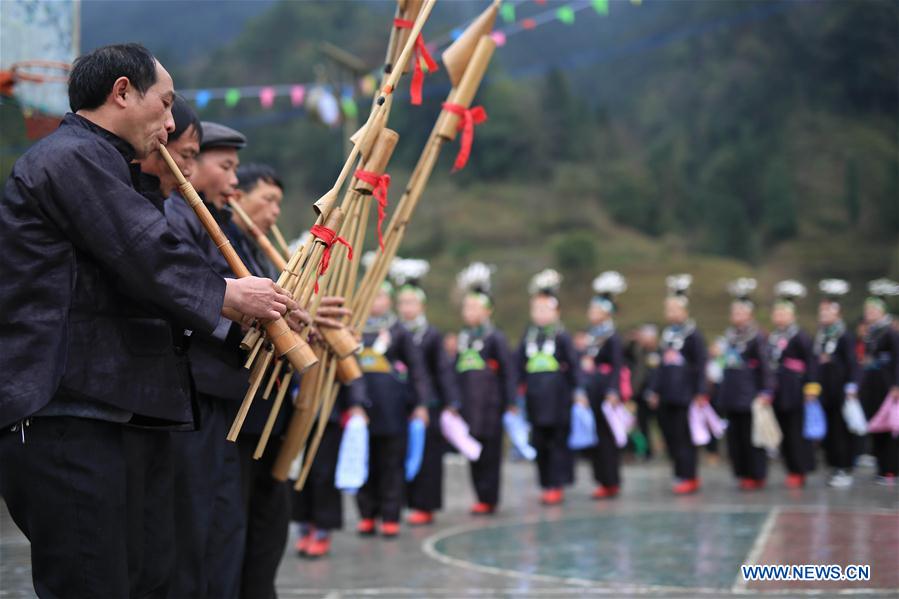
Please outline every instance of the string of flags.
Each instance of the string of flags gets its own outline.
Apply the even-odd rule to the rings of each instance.
[[[359,115],[359,109],[355,99],[357,90],[364,97],[371,96],[377,85],[376,73],[369,73],[358,79],[354,85],[347,85],[339,90],[330,85],[317,83],[299,83],[188,89],[178,91],[188,100],[193,101],[200,111],[214,101],[222,101],[226,107],[233,108],[245,100],[256,99],[262,109],[271,109],[278,98],[287,98],[292,108],[312,113],[327,126],[337,126],[342,118],[354,119]],[[569,27],[575,23],[577,14],[588,9],[601,17],[607,17],[610,13],[610,0],[577,0],[555,7],[549,7],[547,0],[505,1],[500,8],[500,17],[505,25],[494,30],[491,35],[498,48],[504,46],[511,36],[551,23],[560,23]],[[436,38],[427,44],[428,51],[434,54],[457,39],[464,30],[464,26],[452,30],[447,34]],[[527,3],[547,7],[544,11],[519,19],[518,8]],[[628,0],[629,4],[635,6],[642,4],[643,0]]]

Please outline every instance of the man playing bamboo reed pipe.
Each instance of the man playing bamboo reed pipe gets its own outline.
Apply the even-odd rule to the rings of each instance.
[[[165,592],[171,553],[148,554],[137,532],[151,526],[158,547],[171,546],[171,502],[136,502],[144,497],[171,497],[171,463],[163,438],[156,459],[141,471],[139,463],[126,461],[126,429],[136,424],[168,439],[167,430],[194,426],[183,354],[174,341],[185,327],[209,333],[216,325],[224,306],[256,318],[274,317],[298,306],[269,280],[254,278],[227,281],[178,241],[157,206],[140,193],[134,158],[145,158],[174,130],[171,110],[174,94],[171,76],[145,48],[132,44],[101,47],[75,61],[68,87],[71,109],[60,127],[17,160],[0,202],[0,320],[0,372],[0,491],[15,522],[31,541],[32,573],[36,594],[43,597],[69,596],[118,597]],[[150,562],[158,568],[159,579],[143,577]]]
[[[239,596],[247,525],[242,493],[240,456],[237,445],[224,441],[230,424],[249,386],[249,372],[243,367],[246,356],[239,346],[244,331],[241,326],[222,319],[211,335],[198,334],[193,336],[189,354],[198,397],[198,408],[202,425],[200,430],[175,438],[176,469],[175,474],[176,532],[175,565],[170,592],[171,597],[235,597]],[[239,132],[216,123],[202,122],[201,127],[202,142],[191,181],[243,262],[256,275],[271,278],[275,273],[251,253],[252,244],[234,224],[228,202],[237,187],[238,151],[246,145],[246,138]],[[165,202],[166,217],[185,242],[223,277],[235,275],[185,200],[175,193]],[[275,491],[273,503],[287,505],[288,490],[283,486],[280,502]],[[298,315],[294,312],[289,319],[295,322]]]
[[[282,436],[285,431],[293,404],[289,400],[283,403],[264,454],[259,460],[252,459],[272,407],[270,402],[254,400],[237,440],[244,512],[246,516],[247,528],[242,571],[240,596],[249,599],[275,597],[275,576],[286,545],[291,511],[291,483],[276,480],[271,475],[273,463],[280,450]],[[282,181],[274,169],[265,164],[247,164],[237,168],[237,183],[233,198],[246,212],[256,227],[266,234],[277,219],[284,193]],[[241,230],[242,238],[232,237],[232,243],[239,242],[242,252],[252,256],[245,263],[255,263],[273,278],[279,274],[255,242],[250,241],[252,235],[241,218],[233,218],[231,225]],[[342,308],[343,298],[328,297],[323,299],[316,320],[316,326],[341,326],[337,319],[351,314]]]

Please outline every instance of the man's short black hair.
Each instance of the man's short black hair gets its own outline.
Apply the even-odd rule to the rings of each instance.
[[[172,111],[175,128],[168,136],[168,141],[174,141],[180,138],[192,126],[200,144],[202,144],[203,138],[202,139],[203,131],[200,120],[196,112],[187,100],[176,93],[172,107]]]
[[[136,90],[142,95],[157,82],[156,67],[157,61],[153,54],[142,45],[134,43],[103,46],[76,59],[69,76],[68,91],[70,105],[72,112],[95,109],[103,105],[111,91],[114,83],[119,77],[127,77]]]
[[[238,180],[238,189],[248,192],[255,188],[259,181],[261,181],[279,187],[283,192],[284,187],[282,181],[277,175],[276,171],[270,166],[264,164],[254,163],[247,163],[249,164],[239,166],[236,173]]]

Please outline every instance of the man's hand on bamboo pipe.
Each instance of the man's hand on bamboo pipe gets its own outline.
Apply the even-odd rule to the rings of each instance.
[[[334,328],[340,328],[344,326],[342,321],[352,315],[352,311],[344,306],[345,301],[343,297],[339,296],[324,296],[321,301],[316,315],[315,322],[316,326]]]
[[[298,310],[299,306],[287,292],[270,279],[250,276],[238,279],[225,278],[226,286],[224,302],[224,307],[233,309],[247,316],[268,320],[275,320],[286,315],[292,310]]]

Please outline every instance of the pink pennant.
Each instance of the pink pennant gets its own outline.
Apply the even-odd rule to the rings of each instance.
[[[305,87],[301,85],[295,85],[291,87],[290,92],[291,103],[293,107],[298,107],[302,105],[305,97]]]
[[[272,107],[275,99],[276,93],[273,87],[264,87],[260,90],[259,95],[260,103],[262,107],[267,109]]]
[[[507,38],[505,33],[501,31],[495,31],[490,34],[497,47],[502,47],[506,44]]]

